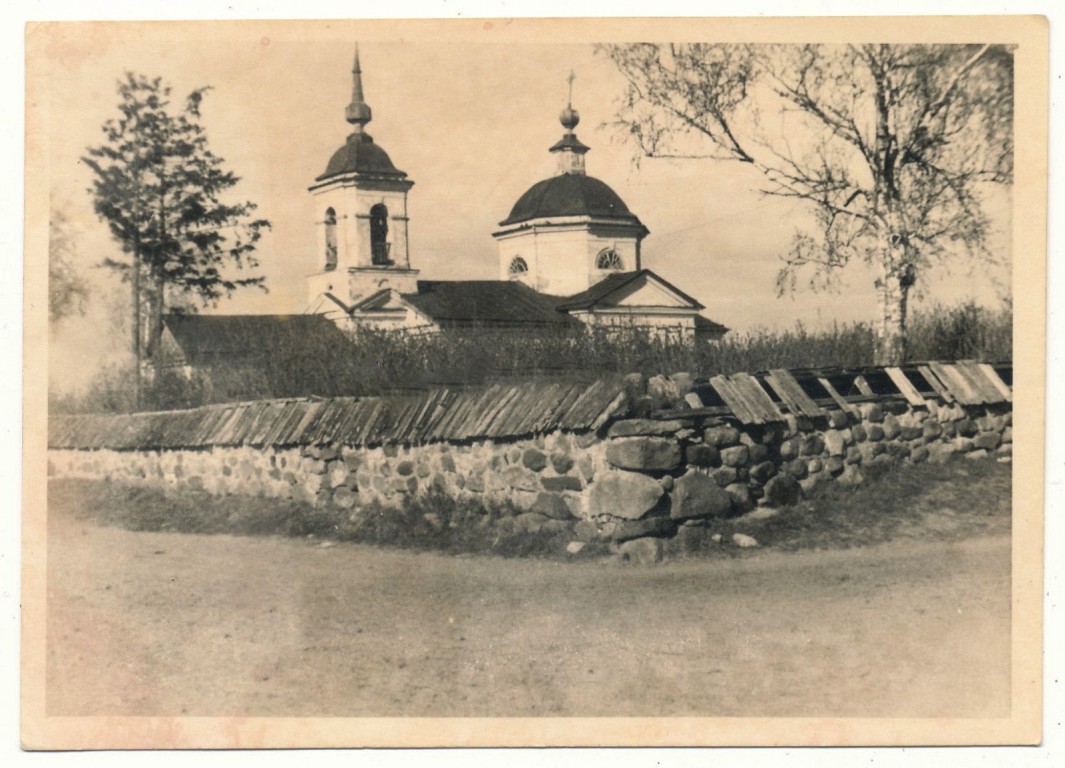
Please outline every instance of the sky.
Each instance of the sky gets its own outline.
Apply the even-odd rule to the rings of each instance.
[[[342,23],[230,25],[202,22],[192,25],[72,25],[49,33],[42,49],[48,75],[30,87],[30,104],[45,116],[47,172],[53,203],[65,210],[77,239],[79,264],[91,275],[99,298],[124,290],[94,264],[119,249],[91,209],[91,171],[80,161],[87,147],[102,141],[101,124],[117,113],[116,82],[126,70],[163,78],[173,86],[176,104],[194,87],[212,86],[202,111],[210,145],[242,179],[232,196],[254,201],[273,226],[257,252],[269,291],[243,290],[208,311],[230,314],[301,313],[309,303],[303,278],[318,267],[314,224],[317,212],[307,188],[351,130],[343,116],[351,91],[351,62],[358,40],[366,98],[374,113],[367,130],[415,184],[409,195],[411,262],[424,279],[497,279],[498,267],[492,232],[529,185],[554,174],[555,158],[546,151],[563,133],[557,116],[566,103],[569,72],[574,71],[573,105],[582,117],[576,133],[590,148],[587,172],[609,184],[651,231],[643,245],[644,264],[705,304],[705,315],[741,333],[761,328],[825,327],[837,322],[875,319],[872,273],[860,265],[848,269],[839,292],[823,294],[804,291],[778,298],[774,280],[796,227],[806,215],[801,203],[761,196],[759,173],[741,164],[711,160],[637,160],[636,150],[612,122],[625,80],[591,43],[531,43],[509,41],[505,29],[485,29],[485,42],[408,39],[384,25],[355,27]],[[929,275],[915,306],[937,301],[949,304],[970,298],[994,306],[1009,283],[1008,199],[994,211],[1001,231],[992,242],[1005,266],[989,269],[965,264]],[[66,324],[54,333],[52,360],[61,379],[63,366],[79,371],[119,353],[126,342],[108,330],[113,324],[106,301],[94,301],[85,320]]]

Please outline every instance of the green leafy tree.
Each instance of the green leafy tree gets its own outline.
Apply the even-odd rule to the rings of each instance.
[[[901,362],[906,356],[907,305],[911,289],[932,264],[964,254],[979,260],[995,260],[987,245],[991,224],[984,205],[990,185],[1012,182],[1013,140],[1013,58],[1008,47],[991,45],[827,45],[628,44],[601,46],[629,83],[617,121],[648,157],[708,157],[739,162],[757,168],[765,179],[764,194],[803,201],[812,213],[812,225],[799,228],[778,277],[778,291],[794,290],[799,274],[806,274],[814,290],[832,285],[839,270],[857,259],[875,267],[879,314],[875,357],[879,363]]]
[[[171,106],[171,88],[161,80],[128,72],[118,84],[119,115],[103,124],[104,143],[89,148],[83,160],[96,176],[90,189],[97,215],[107,223],[129,261],[107,259],[104,264],[120,271],[132,284],[133,349],[139,372],[145,355],[150,357],[158,346],[165,309],[176,306],[193,312],[199,306],[211,306],[241,287],[264,286],[264,278],[242,272],[259,266],[253,251],[269,221],[253,216],[257,206],[251,202],[229,203],[222,198],[240,179],[224,167],[224,160],[211,152],[201,118],[201,104],[209,88],[199,88],[190,93],[181,108]]]

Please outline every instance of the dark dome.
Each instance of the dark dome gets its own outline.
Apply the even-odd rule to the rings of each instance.
[[[555,216],[568,216],[585,215],[623,220],[642,226],[636,216],[632,214],[618,195],[605,183],[588,175],[574,173],[560,175],[538,182],[520,197],[505,220],[499,223],[504,226],[534,219]]]
[[[391,176],[398,178],[406,177],[406,173],[397,169],[385,151],[373,142],[372,138],[366,133],[353,133],[348,138],[347,142],[333,154],[324,173],[314,180],[321,181],[334,176],[350,173]]]

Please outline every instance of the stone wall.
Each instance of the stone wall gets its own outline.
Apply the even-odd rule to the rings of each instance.
[[[852,411],[831,410],[818,420],[788,414],[781,423],[756,426],[739,424],[735,419],[675,409],[664,418],[614,418],[595,431],[566,432],[506,439],[399,446],[216,447],[201,449],[138,451],[92,450],[52,450],[49,455],[49,475],[56,477],[89,477],[176,491],[194,489],[214,493],[290,498],[342,513],[354,513],[366,505],[397,509],[412,497],[433,493],[494,508],[505,508],[522,517],[524,531],[544,528],[571,533],[573,550],[590,541],[606,542],[624,552],[639,547],[657,557],[664,540],[713,518],[741,515],[759,507],[779,507],[794,503],[823,482],[861,483],[864,469],[881,465],[945,461],[953,456],[1010,458],[1012,446],[1010,405],[961,406],[929,401],[926,407],[913,407],[901,398],[858,404]]]

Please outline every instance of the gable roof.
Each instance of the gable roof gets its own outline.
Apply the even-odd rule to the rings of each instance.
[[[558,310],[567,312],[577,310],[590,309],[594,307],[614,306],[617,304],[609,298],[616,293],[621,292],[623,288],[644,279],[652,280],[669,291],[674,293],[694,309],[699,310],[705,308],[699,302],[647,268],[631,272],[613,273],[584,291],[569,297],[557,304]]]
[[[164,319],[164,326],[171,334],[187,364],[196,366],[242,360],[265,353],[274,354],[291,346],[283,343],[287,340],[300,339],[312,346],[327,345],[342,345],[350,343],[347,336],[322,314],[299,315],[167,315]]]
[[[404,300],[442,326],[455,325],[519,326],[526,325],[549,327],[578,327],[581,323],[556,309],[560,298],[539,293],[518,281],[497,281],[418,281],[416,293],[402,295]]]
[[[707,318],[702,315],[695,315],[695,331],[697,335],[719,338],[730,330],[728,327]]]

